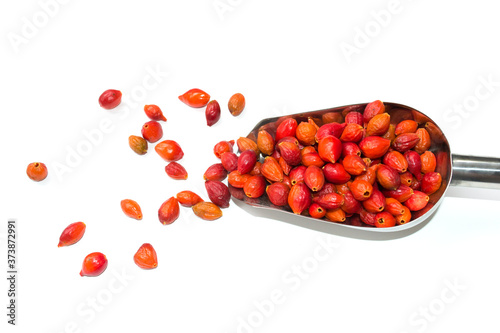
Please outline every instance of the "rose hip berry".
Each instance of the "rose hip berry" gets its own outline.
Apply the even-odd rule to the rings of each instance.
[[[304,145],[312,145],[316,143],[315,137],[317,130],[317,126],[314,124],[310,122],[301,122],[298,126],[296,130],[296,134],[295,135],[299,142]]]
[[[72,245],[78,242],[83,236],[85,232],[86,228],[86,227],[85,223],[81,222],[75,222],[66,227],[62,233],[60,237],[58,247],[60,247]]]
[[[346,192],[342,194],[344,198],[344,202],[341,206],[340,208],[345,211],[346,214],[359,214],[362,209],[362,205],[361,205],[360,201],[356,200],[353,195],[351,191],[346,191]]]
[[[290,189],[288,186],[281,182],[276,182],[266,187],[266,192],[271,202],[273,204],[277,206],[287,206],[288,196]]]
[[[345,117],[345,123],[347,124],[352,123],[357,124],[361,126],[363,126],[364,121],[363,116],[364,115],[358,112],[349,112]]]
[[[256,176],[251,176],[245,183],[243,187],[244,192],[248,198],[258,198],[264,194],[266,189],[266,181],[264,177],[260,175],[254,175]]]
[[[351,175],[346,171],[342,164],[338,163],[327,163],[323,168],[323,170],[326,180],[331,183],[336,184],[343,184],[350,180],[351,179]]]
[[[238,162],[238,167],[237,169],[240,174],[245,174],[250,172],[253,168],[257,161],[257,157],[253,150],[247,150],[243,152],[239,155]]]
[[[238,157],[235,153],[231,152],[226,152],[221,155],[220,160],[221,158],[221,163],[228,173],[229,173],[237,169],[238,163]]]
[[[215,100],[212,100],[207,104],[205,114],[206,118],[207,126],[211,126],[218,122],[220,118],[221,114],[221,111],[219,103]]]
[[[294,185],[299,183],[304,182],[305,173],[307,169],[307,167],[300,165],[301,166],[294,167],[290,172],[290,177],[291,185]]]
[[[165,140],[155,145],[155,150],[164,160],[168,162],[177,161],[181,159],[184,155],[183,151],[179,144],[176,142],[172,140]]]
[[[269,156],[265,158],[265,159],[261,166],[261,173],[268,181],[273,182],[279,182],[283,181],[284,175],[283,170],[277,160],[272,157]]]
[[[145,113],[149,119],[156,121],[167,121],[160,108],[156,105],[145,105],[144,108]]]
[[[229,203],[231,196],[228,188],[225,184],[220,181],[207,180],[205,183],[205,187],[210,200],[215,204],[221,208],[225,208],[229,207]]]
[[[257,143],[251,139],[246,137],[239,137],[236,142],[238,147],[238,149],[241,153],[242,152],[246,150],[253,150],[257,155],[261,153],[260,152],[258,148]]]
[[[429,200],[429,199],[428,195],[420,191],[414,191],[413,195],[407,200],[405,202],[405,206],[409,208],[411,212],[412,211],[417,211],[423,209],[427,204]]]
[[[437,162],[435,155],[430,151],[426,151],[420,156],[421,162],[421,172],[424,174],[435,171]]]
[[[350,174],[355,176],[360,175],[366,171],[367,169],[366,163],[364,162],[362,158],[356,155],[348,155],[343,158],[342,164],[346,172]]]
[[[317,203],[312,203],[309,208],[309,215],[312,217],[320,219],[324,217],[326,214],[326,210]]]
[[[272,155],[274,151],[275,143],[274,139],[270,133],[268,131],[264,130],[260,130],[258,133],[257,141],[257,145],[260,152],[264,155]]]
[[[416,121],[412,120],[402,120],[395,128],[395,134],[396,136],[404,133],[415,133],[418,127],[418,123]]]
[[[326,219],[332,222],[342,223],[346,221],[346,213],[340,208],[336,208],[338,209],[331,209],[326,211]]]
[[[283,141],[277,144],[281,157],[285,160],[285,161],[288,165],[293,166],[299,165],[301,162],[301,154],[300,149],[297,144],[287,141]]]
[[[355,124],[351,123],[353,124],[348,124],[344,129],[341,136],[340,135],[340,140],[343,142],[358,142],[362,139],[365,132],[364,128],[357,124]]]
[[[376,115],[367,123],[366,134],[368,136],[379,135],[383,135],[388,131],[390,124],[390,115],[387,113],[383,113],[381,114]]]
[[[363,201],[367,200],[371,197],[373,189],[373,187],[370,183],[365,180],[359,179],[355,179],[351,184],[350,188],[351,192],[355,199],[359,201]]]
[[[299,183],[292,186],[288,196],[288,203],[294,214],[298,214],[299,215],[311,205],[312,201],[311,197],[311,193],[308,187],[303,183]]]
[[[322,121],[324,124],[333,123],[331,122],[342,123],[344,120],[344,118],[342,114],[338,112],[328,112],[322,115]]]
[[[81,271],[79,276],[86,276],[93,277],[98,276],[103,273],[107,269],[108,261],[105,255],[99,252],[93,252],[86,256],[83,262]]]
[[[218,163],[211,165],[205,172],[203,176],[204,180],[209,180],[222,181],[226,178],[228,173],[226,169],[224,167],[223,163]]]
[[[312,202],[317,203],[323,207],[329,210],[331,210],[339,208],[344,204],[345,200],[343,196],[337,193],[327,193],[329,194],[324,194],[319,196],[315,196],[312,198]]]
[[[245,100],[244,96],[240,93],[235,93],[230,99],[228,103],[228,108],[230,112],[233,116],[238,116],[241,114],[245,107]]]
[[[145,243],[137,251],[134,256],[134,261],[136,265],[143,269],[155,269],[158,265],[157,255],[155,250],[151,244]]]
[[[385,200],[385,196],[378,190],[373,188],[371,196],[366,200],[362,202],[363,208],[369,212],[372,213],[378,213],[383,211],[385,207],[386,202]]]
[[[391,214],[395,216],[403,214],[405,212],[405,208],[404,207],[400,202],[393,198],[386,198],[386,205],[385,210]]]
[[[404,202],[407,200],[413,195],[414,191],[408,186],[404,185],[400,185],[396,190],[390,190],[388,191],[384,190],[383,195],[384,193],[385,197],[390,197],[395,199],[399,201],[400,202]]]
[[[340,157],[342,152],[342,145],[341,141],[337,138],[333,136],[328,136],[321,139],[318,143],[318,152],[321,158],[327,162],[335,163]]]
[[[182,102],[191,107],[195,108],[199,108],[203,107],[207,105],[210,99],[210,95],[205,92],[202,90],[196,88],[188,91],[182,95],[178,97]]]
[[[202,219],[210,221],[215,220],[219,218],[223,215],[222,211],[218,206],[211,202],[200,202],[192,206],[192,211],[193,209],[194,214]]]
[[[116,107],[120,104],[122,96],[122,95],[121,91],[112,89],[109,89],[102,93],[99,98],[99,105],[105,109],[112,109]]]
[[[175,197],[171,197],[163,203],[160,207],[158,211],[158,215],[160,222],[164,225],[168,225],[173,223],[179,217],[180,213],[179,203],[177,199]]]
[[[324,185],[325,181],[325,178],[323,172],[319,167],[312,165],[308,167],[307,166],[304,177],[304,182],[313,192],[317,192],[321,190]]]
[[[295,135],[298,124],[296,120],[292,118],[288,118],[284,120],[278,125],[278,126],[276,130],[275,141],[279,142],[282,138]]]
[[[174,161],[172,161],[165,167],[165,171],[170,178],[178,180],[185,180],[188,178],[188,174],[185,168],[180,164]]]
[[[215,145],[213,150],[216,157],[220,159],[222,154],[223,154],[226,152],[233,152],[234,140],[229,140],[231,141],[221,141],[219,142]]]
[[[375,226],[380,228],[385,227],[391,227],[395,226],[396,222],[394,216],[387,212],[381,212],[376,215],[376,221]]]
[[[241,174],[236,170],[233,171],[228,174],[228,183],[232,186],[236,188],[243,188],[245,184],[252,176],[253,175],[247,174]]]
[[[404,211],[402,214],[395,216],[396,220],[396,223],[399,225],[406,224],[404,223],[410,222],[411,218],[411,212],[409,208],[405,206],[402,207],[404,207]]]
[[[146,140],[142,137],[132,135],[130,136],[129,137],[129,145],[132,150],[139,155],[143,155],[147,153],[148,148],[148,144]]]
[[[45,164],[40,162],[33,162],[28,165],[26,172],[28,176],[31,180],[36,181],[38,182],[43,180],[47,177],[48,173],[48,172],[47,168]]]
[[[143,216],[141,209],[139,205],[136,201],[129,199],[125,199],[121,201],[121,207],[123,212],[129,217],[134,219],[141,220]]]
[[[188,190],[184,191],[182,191],[178,193],[177,192],[176,198],[181,205],[185,207],[191,207],[200,202],[204,201],[200,196],[193,192]]]
[[[368,123],[372,118],[378,114],[381,114],[385,112],[385,106],[382,101],[378,100],[375,101],[370,103],[365,107],[363,114],[363,119],[365,123]]]
[[[429,172],[424,175],[421,182],[421,189],[425,194],[430,195],[436,192],[441,187],[442,179],[441,175],[439,173],[435,172]]]
[[[145,123],[142,128],[141,133],[145,140],[146,140],[151,143],[154,143],[158,141],[162,138],[163,134],[163,132],[161,124],[156,121],[150,121],[146,123]]]

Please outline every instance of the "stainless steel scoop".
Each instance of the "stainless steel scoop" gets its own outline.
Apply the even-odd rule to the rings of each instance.
[[[430,196],[429,204],[419,212],[412,212],[412,220],[405,224],[387,228],[377,228],[361,223],[359,219],[348,218],[345,223],[334,223],[339,227],[385,233],[405,230],[416,226],[429,219],[437,209],[441,203],[449,186],[461,186],[500,189],[500,158],[475,157],[458,155],[452,155],[448,141],[440,128],[426,115],[410,107],[401,104],[384,102],[386,108],[386,112],[390,114],[392,123],[396,124],[403,120],[411,119],[416,121],[420,124],[424,124],[432,139],[431,151],[435,154],[437,161],[436,171],[442,175],[442,184],[439,190]],[[284,119],[295,118],[297,122],[306,121],[311,117],[318,125],[322,125],[322,115],[332,112],[342,113],[345,109],[363,111],[367,103],[339,107],[272,118],[261,120],[246,137],[256,141],[259,130],[264,129],[274,135],[278,126]],[[255,199],[237,193],[232,197],[254,207],[269,209],[295,216],[288,218],[293,219],[298,216],[313,223],[319,222],[331,224],[333,223],[325,219],[317,219],[306,216],[293,214],[289,207],[278,207],[273,205],[265,195]]]

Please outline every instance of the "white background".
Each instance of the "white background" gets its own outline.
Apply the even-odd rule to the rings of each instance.
[[[158,223],[157,210],[161,203],[181,190],[190,189],[207,198],[201,176],[208,166],[218,161],[211,152],[216,142],[245,136],[261,118],[381,99],[406,104],[426,113],[444,129],[455,153],[500,157],[497,128],[500,121],[499,21],[496,1],[402,1],[381,26],[372,15],[391,8],[389,0],[365,1],[260,1],[256,0],[154,1],[72,1],[50,8],[52,15],[45,23],[41,3],[31,0],[14,2],[1,1],[0,10],[2,58],[0,65],[0,137],[3,152],[0,165],[1,268],[6,270],[6,219],[15,218],[18,224],[18,327],[6,325],[7,280],[0,282],[1,330],[11,332],[118,332],[122,331],[173,332],[434,332],[498,331],[500,224],[498,213],[499,191],[452,190],[432,220],[419,230],[383,240],[366,239],[370,235],[344,232],[338,228],[313,225],[304,228],[299,219],[282,218],[232,203],[219,221],[207,222],[197,218],[184,207],[178,220],[168,227]],[[164,163],[151,148],[146,156],[137,156],[128,148],[128,135],[138,135],[145,118],[143,104],[158,104],[165,112],[164,139],[178,140],[186,155],[181,161],[189,173],[188,181],[175,181],[165,176]],[[205,124],[204,110],[192,109],[179,102],[177,96],[194,87],[202,88],[222,105],[222,119],[210,129]],[[102,120],[112,126],[69,171],[58,178],[55,165],[67,163],[68,153],[87,140],[84,131],[96,133]],[[83,257],[94,250],[104,252],[110,261],[107,271],[97,278],[83,278],[78,275]],[[133,253],[146,241],[158,250],[159,267],[151,271],[140,270],[132,261]],[[88,225],[84,238],[73,247],[57,248],[59,234],[70,222],[83,221]],[[100,108],[96,100],[101,92],[109,88],[120,89],[130,100],[111,112]],[[42,183],[31,182],[25,174],[27,164],[39,160],[49,165],[49,177]],[[119,208],[121,199],[132,198],[141,204],[145,218],[139,222],[125,217]],[[225,107],[230,96],[238,91],[244,94],[248,103],[242,115],[234,119]],[[140,96],[141,85],[153,69],[163,73],[153,87]],[[342,42],[357,47],[357,52],[346,58],[341,49]],[[308,275],[298,275],[291,269],[305,265]],[[271,294],[281,294],[278,304],[270,305]],[[332,241],[331,253],[317,247]],[[371,36],[364,40],[358,31],[367,29]],[[40,27],[34,31],[25,26],[35,21]],[[461,105],[465,112],[456,112],[453,105]],[[481,80],[496,82],[487,88]]]

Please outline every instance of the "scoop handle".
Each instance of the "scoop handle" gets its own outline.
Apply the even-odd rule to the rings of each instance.
[[[493,189],[500,189],[500,159],[498,158],[457,155],[453,154],[452,157],[452,165],[453,171],[452,176],[451,185],[466,187],[475,187]]]

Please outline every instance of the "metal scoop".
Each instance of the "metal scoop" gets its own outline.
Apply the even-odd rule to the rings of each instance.
[[[413,228],[430,218],[440,205],[449,186],[461,186],[500,189],[500,159],[496,158],[463,156],[451,154],[449,144],[441,129],[425,114],[405,105],[384,102],[386,111],[391,117],[391,123],[396,124],[401,121],[411,119],[416,121],[420,124],[424,124],[432,139],[432,144],[429,150],[435,154],[437,162],[436,171],[442,175],[442,184],[439,190],[430,196],[428,205],[420,211],[412,212],[412,220],[408,223],[387,228],[376,228],[362,223],[357,219],[349,218],[343,223],[334,223],[339,227],[385,233],[389,233]],[[284,119],[293,118],[300,122],[312,118],[318,125],[322,125],[322,115],[333,112],[341,113],[345,110],[363,111],[368,103],[364,103],[290,115],[265,119],[259,122],[247,136],[256,142],[259,130],[267,130],[270,134],[275,134],[277,127]],[[293,219],[298,216],[313,223],[321,222],[331,224],[329,220],[312,218],[304,215],[297,215],[292,213],[290,207],[280,207],[273,205],[265,194],[259,198],[251,198],[241,195],[233,195],[234,198],[254,207],[274,210],[294,216],[288,218]]]

